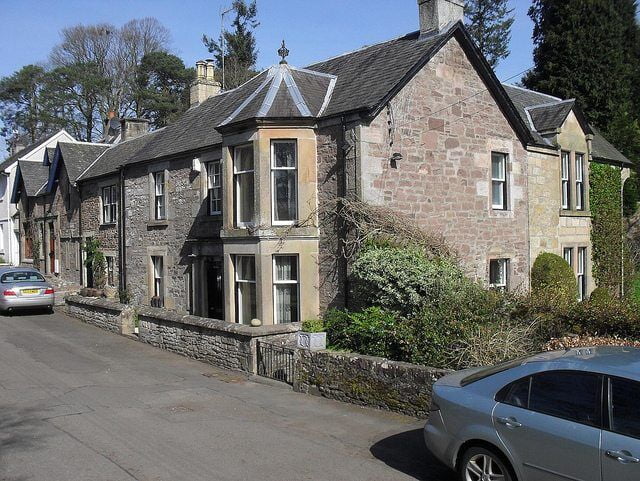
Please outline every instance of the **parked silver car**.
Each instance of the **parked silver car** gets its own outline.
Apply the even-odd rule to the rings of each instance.
[[[434,386],[431,412],[424,430],[427,446],[436,457],[458,472],[462,481],[555,481],[564,480],[597,481],[640,481],[640,349],[617,347],[598,347],[549,352],[486,368],[475,368],[454,373],[437,381]]]
[[[53,309],[55,302],[55,295],[53,286],[35,269],[28,267],[2,267],[0,270],[0,311],[11,311],[15,309],[36,308],[42,308]]]

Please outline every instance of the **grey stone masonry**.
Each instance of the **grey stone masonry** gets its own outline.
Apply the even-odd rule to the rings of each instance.
[[[90,298],[74,295],[66,297],[66,310],[68,315],[75,317],[87,323],[108,331],[116,333],[121,333],[121,314],[128,306],[99,298]]]
[[[451,371],[356,354],[325,351],[317,351],[299,350],[297,358],[297,382],[293,385],[296,391],[307,393],[359,405],[369,406],[417,417],[427,417],[431,402],[433,382]]]

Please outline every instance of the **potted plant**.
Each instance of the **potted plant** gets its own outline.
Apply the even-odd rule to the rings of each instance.
[[[326,333],[324,330],[324,324],[322,320],[316,319],[302,321],[302,330],[297,333],[297,345],[299,348],[313,350],[321,350],[326,349]]]

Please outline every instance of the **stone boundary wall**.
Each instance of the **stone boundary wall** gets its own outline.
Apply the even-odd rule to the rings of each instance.
[[[139,320],[139,332],[138,339],[142,342],[223,368],[254,373],[257,365],[257,340],[263,340],[282,342],[290,341],[299,329],[298,324],[288,324],[269,326],[254,327],[194,316],[180,314],[160,308],[139,307],[134,310]],[[88,298],[77,296],[68,296],[66,300],[67,304],[67,313],[88,323],[112,332],[128,334],[133,331],[132,327],[134,308],[104,299]]]
[[[297,391],[359,405],[374,407],[416,417],[426,418],[431,404],[432,386],[435,381],[452,371],[388,360],[381,358],[349,353],[339,353],[328,351],[315,351],[297,350],[297,379],[293,389]]]

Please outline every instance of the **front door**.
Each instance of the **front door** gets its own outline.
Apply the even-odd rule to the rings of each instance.
[[[512,404],[498,403],[493,412],[494,427],[525,479],[540,481],[600,481],[600,430],[602,376],[572,371],[549,371],[532,376],[530,384],[528,378],[524,379],[523,391]]]
[[[55,239],[54,223],[49,223],[49,273],[56,273],[56,243]]]
[[[223,280],[224,282],[222,263],[222,259],[215,257],[206,260],[205,264],[207,307],[207,317],[220,320],[224,319],[224,301]]]
[[[640,479],[640,413],[638,409],[638,399],[640,399],[640,383],[626,379],[618,378],[610,378],[608,391],[609,401],[609,429],[603,431],[602,442],[602,469],[604,481],[635,481]]]

